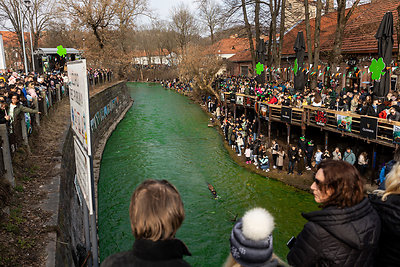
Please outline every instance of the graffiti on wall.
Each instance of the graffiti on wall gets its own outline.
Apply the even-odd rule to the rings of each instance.
[[[90,124],[92,132],[96,130],[103,120],[118,107],[119,103],[119,97],[115,97],[117,98],[112,99],[108,104],[98,111],[92,119],[91,118]]]

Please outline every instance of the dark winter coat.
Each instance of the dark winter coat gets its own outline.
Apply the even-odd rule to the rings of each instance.
[[[302,140],[300,139],[298,143],[299,148],[303,149],[301,150],[305,152],[307,148],[307,142],[306,140]]]
[[[297,169],[298,173],[303,173],[305,170],[305,157],[303,153],[299,153],[298,156],[298,162]]]
[[[372,106],[371,104],[368,104],[363,106],[360,112],[360,115],[374,116],[375,118],[377,115],[377,114],[375,110]]]
[[[288,153],[288,157],[289,161],[294,162],[296,162],[298,159],[298,153],[297,149],[295,150],[289,149]]]
[[[386,201],[382,201],[380,197],[376,195],[372,194],[369,197],[373,206],[378,213],[380,217],[381,221],[381,235],[380,237],[378,253],[375,266],[383,266],[381,267],[390,266],[400,266],[400,195],[396,194],[390,195],[388,196]]]
[[[4,124],[8,122],[7,121],[5,118],[6,114],[5,109],[1,109],[0,107],[0,124]]]
[[[314,149],[314,144],[308,144],[306,151],[306,154],[307,158],[312,158]]]
[[[366,197],[363,201],[353,207],[341,209],[334,207],[328,207],[321,210],[308,213],[302,216],[309,221],[304,227],[287,257],[289,264],[293,266],[352,266],[372,266],[375,259],[379,240],[381,223],[378,215]]]
[[[177,239],[153,241],[144,239],[135,240],[132,250],[111,255],[102,262],[101,267],[137,267],[186,267],[190,266],[187,262],[182,259],[184,255],[191,255],[186,246],[183,242]]]

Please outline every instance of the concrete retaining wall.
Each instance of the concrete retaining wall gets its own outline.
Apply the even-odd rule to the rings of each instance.
[[[75,161],[72,130],[70,128],[66,134],[64,144],[62,150],[62,157],[61,164],[62,174],[60,178],[59,187],[58,223],[55,230],[57,234],[56,247],[56,250],[52,249],[52,245],[48,246],[48,253],[47,266],[81,266],[87,255],[85,247],[83,202],[83,198],[79,198],[77,192],[77,188],[75,184]],[[115,127],[132,105],[132,99],[131,99],[125,82],[120,82],[98,93],[90,98],[90,112],[92,135],[92,152],[94,156],[95,176],[95,180],[98,181],[99,167],[102,153],[106,142]]]

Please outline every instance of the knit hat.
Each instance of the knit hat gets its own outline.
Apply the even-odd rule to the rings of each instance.
[[[249,267],[256,266],[262,266],[268,262],[271,258],[273,253],[273,241],[272,232],[274,228],[274,219],[269,212],[262,208],[254,208],[254,209],[247,211],[243,217],[235,224],[232,230],[230,239],[231,253],[236,262],[243,266]]]

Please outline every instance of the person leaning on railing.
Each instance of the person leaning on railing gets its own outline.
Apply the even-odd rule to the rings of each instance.
[[[26,107],[20,103],[20,99],[18,95],[17,94],[13,94],[11,98],[11,103],[9,106],[9,108],[7,114],[6,119],[10,121],[11,125],[13,123],[21,112],[29,113],[42,114],[39,111]]]
[[[400,121],[400,113],[393,107],[392,106],[389,110],[389,114],[387,115],[387,119],[389,122],[394,121]]]

